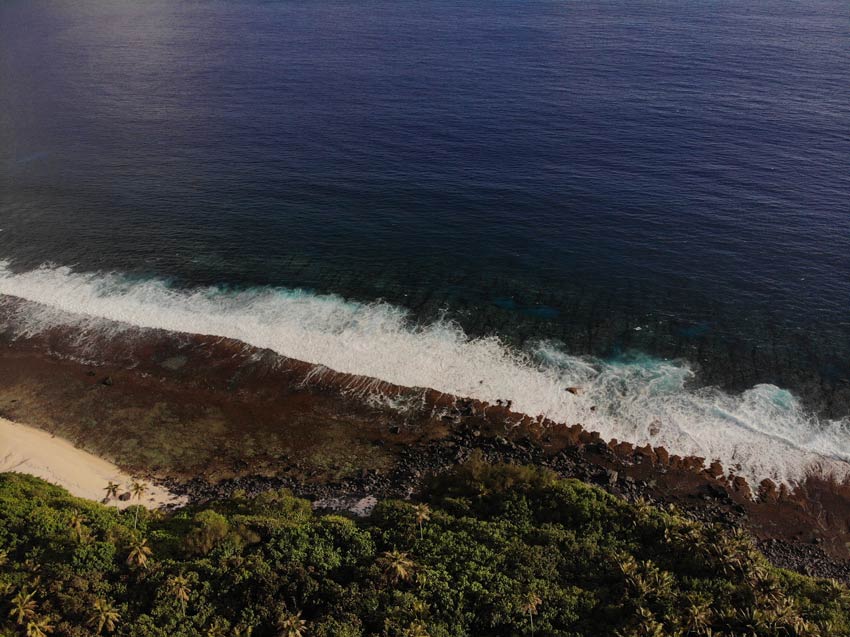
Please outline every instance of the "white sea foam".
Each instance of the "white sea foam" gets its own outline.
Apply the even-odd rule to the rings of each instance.
[[[822,421],[806,413],[792,393],[771,385],[758,385],[736,396],[711,387],[693,388],[687,383],[695,374],[685,362],[643,357],[606,361],[567,355],[556,343],[542,342],[527,352],[514,351],[496,337],[469,339],[457,325],[444,321],[424,326],[413,326],[404,310],[384,303],[365,304],[347,301],[337,296],[269,288],[237,291],[212,287],[179,291],[158,280],[134,280],[115,274],[77,273],[66,267],[46,267],[14,274],[6,262],[0,262],[0,292],[43,304],[44,308],[18,318],[15,327],[25,333],[35,333],[58,323],[70,323],[89,329],[107,329],[103,318],[136,326],[230,337],[301,360],[321,364],[338,371],[373,377],[398,385],[432,388],[442,392],[488,401],[511,400],[513,410],[566,423],[580,423],[608,438],[665,446],[670,452],[720,460],[727,469],[754,481],[765,478],[794,483],[810,472],[832,474],[841,479],[850,476],[850,422]],[[583,389],[579,396],[564,390],[574,385]]]

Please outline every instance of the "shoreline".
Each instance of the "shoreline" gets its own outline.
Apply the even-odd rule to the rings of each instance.
[[[493,405],[419,388],[407,388],[298,361],[230,339],[118,325],[115,330],[57,327],[22,336],[3,326],[9,315],[26,311],[26,301],[5,298],[0,313],[0,417],[31,424],[79,442],[93,453],[110,458],[130,473],[152,476],[195,502],[224,497],[238,489],[251,493],[283,486],[315,501],[358,501],[368,497],[410,497],[434,474],[463,460],[478,449],[488,459],[546,466],[563,476],[591,482],[627,499],[643,498],[663,506],[674,505],[699,519],[748,528],[780,565],[850,580],[850,527],[850,486],[813,475],[793,489],[767,480],[754,486],[707,459],[672,455],[663,448],[605,439],[579,424],[564,425],[517,414],[504,405]]]
[[[138,504],[152,510],[168,506],[180,506],[186,503],[187,498],[173,493],[158,484],[146,483],[148,490],[140,500],[133,498],[124,501],[113,497],[107,502],[103,502],[107,483],[114,482],[119,485],[118,494],[129,494],[129,486],[135,478],[108,461],[76,447],[69,441],[37,428],[0,417],[0,473],[18,473],[31,475],[64,488],[74,496],[103,503],[122,509]]]

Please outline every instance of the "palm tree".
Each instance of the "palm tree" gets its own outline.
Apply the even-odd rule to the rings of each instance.
[[[118,497],[118,490],[120,485],[110,480],[104,490],[106,491],[106,496],[107,500]]]
[[[533,617],[537,614],[537,610],[542,601],[540,597],[535,592],[529,592],[525,597],[522,603],[521,610],[529,615],[531,630],[532,637],[534,633],[534,626]]]
[[[402,633],[403,637],[429,637],[426,625],[421,621],[418,620],[411,623],[407,629]]]
[[[126,561],[128,565],[135,566],[142,569],[146,569],[149,558],[152,556],[152,550],[147,544],[147,540],[144,538],[135,537],[130,546],[130,553],[129,553]]]
[[[88,625],[95,628],[97,635],[100,635],[104,628],[110,633],[114,631],[120,619],[120,615],[117,611],[108,601],[98,598],[93,605],[88,622]]]
[[[301,611],[295,614],[289,613],[283,613],[278,620],[278,637],[302,637],[305,635],[307,622],[301,618]]]
[[[44,637],[53,632],[54,627],[50,622],[50,617],[45,617],[37,618],[33,617],[30,621],[27,622],[26,629],[26,637]]]
[[[148,489],[148,485],[145,483],[137,481],[133,481],[129,486],[132,495],[139,503],[134,512],[134,530],[137,526],[138,514],[138,507],[140,504],[142,498]]]
[[[186,605],[189,599],[190,592],[189,581],[183,574],[170,577],[167,583],[170,593],[181,603],[182,615],[185,616],[186,609]]]
[[[16,624],[23,625],[28,620],[34,617],[37,607],[37,603],[35,600],[35,591],[26,592],[23,588],[12,600],[12,607],[8,616],[15,618]]]
[[[208,626],[204,637],[226,637],[227,628],[226,627],[226,622],[220,618],[216,618],[210,626]]]
[[[78,542],[82,542],[85,534],[85,529],[84,525],[87,519],[80,510],[74,510],[70,516],[68,524],[76,538]]]
[[[378,558],[377,563],[383,572],[385,577],[389,583],[395,584],[401,581],[409,581],[412,577],[415,567],[415,563],[409,558],[407,553],[394,549],[391,551],[386,551]]]
[[[629,633],[630,636],[637,637],[667,637],[664,631],[664,626],[656,620],[654,614],[644,607],[639,607],[636,614],[638,621],[634,631]],[[708,628],[705,634],[709,637],[713,634]]]
[[[130,488],[132,494],[139,502],[148,490],[148,485],[143,482],[135,481],[131,483]]]
[[[431,511],[427,504],[417,504],[415,508],[416,521],[419,527],[420,535],[420,540],[423,539],[423,523],[430,520]]]
[[[429,608],[428,603],[420,599],[416,599],[413,601],[412,608],[413,612],[419,617],[422,617],[428,614]]]
[[[35,579],[39,578],[39,572],[41,571],[42,565],[38,558],[42,555],[40,550],[35,558],[31,557],[26,558],[23,563],[24,569]]]
[[[711,609],[709,604],[693,599],[685,611],[685,626],[686,630],[696,633],[701,630],[708,628],[711,622]]]

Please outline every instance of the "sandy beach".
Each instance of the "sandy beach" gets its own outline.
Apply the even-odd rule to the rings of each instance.
[[[109,481],[120,484],[119,494],[126,492],[134,478],[110,462],[75,447],[70,442],[33,427],[0,418],[0,472],[15,472],[33,475],[65,488],[73,495],[92,500],[101,501],[105,495],[105,487]],[[140,501],[143,506],[153,509],[169,504],[183,504],[184,499],[159,486],[148,483],[148,491]],[[109,504],[122,508],[135,504],[137,500],[123,501],[112,499]]]

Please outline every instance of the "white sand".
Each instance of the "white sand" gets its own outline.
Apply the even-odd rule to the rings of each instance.
[[[109,481],[119,484],[119,495],[128,491],[134,478],[110,462],[77,448],[67,441],[42,430],[0,418],[0,472],[13,472],[29,474],[65,488],[73,495],[92,500],[100,501],[106,496],[105,487]],[[185,499],[174,495],[164,488],[147,482],[148,490],[139,503],[148,508],[154,509],[166,504],[185,504]],[[109,504],[123,508],[139,502],[135,499],[123,502],[113,498]]]

